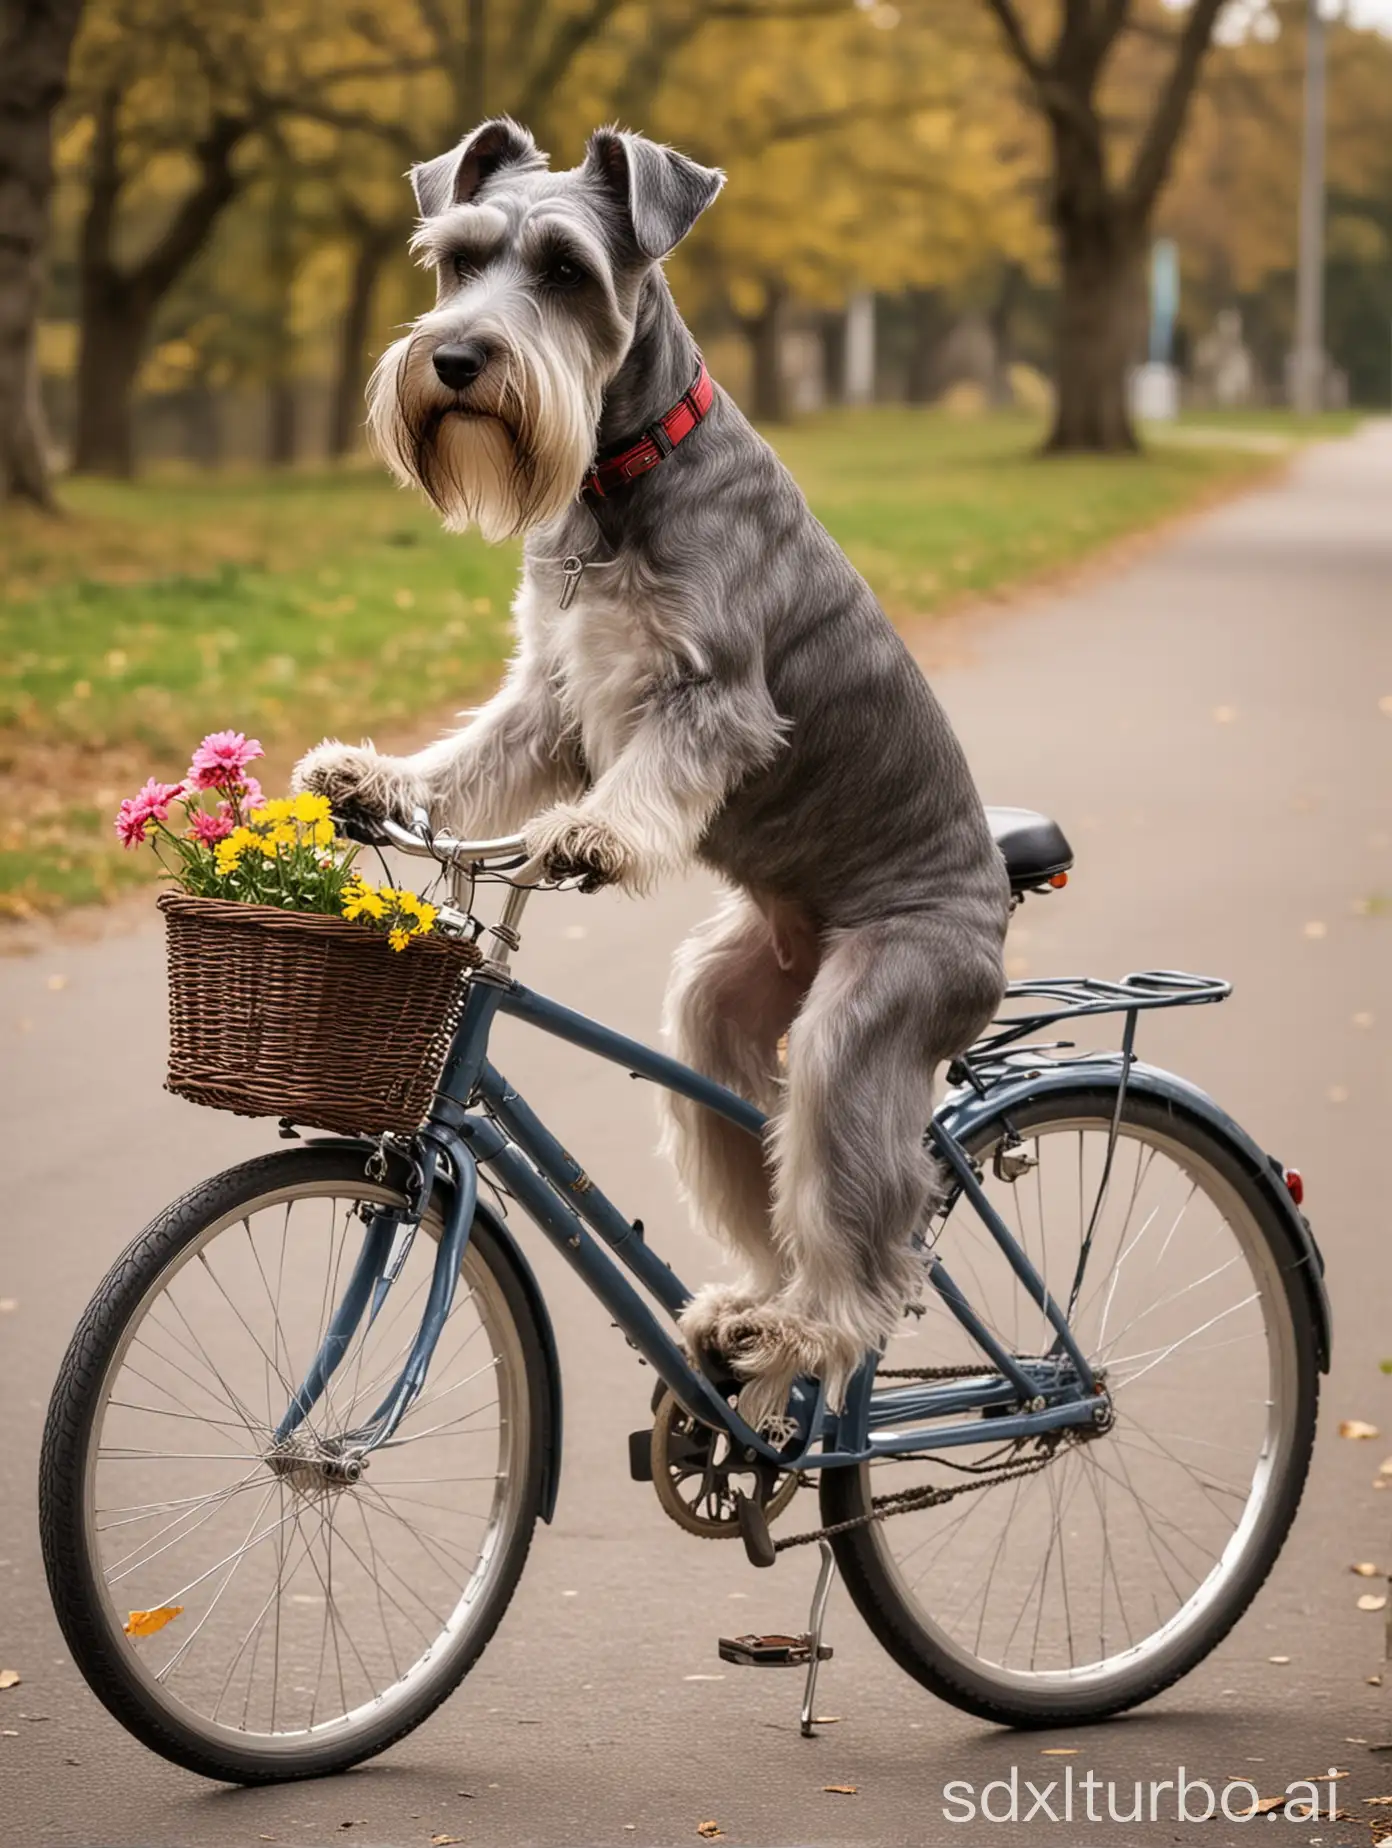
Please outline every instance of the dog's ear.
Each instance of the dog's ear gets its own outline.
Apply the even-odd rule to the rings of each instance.
[[[726,179],[722,171],[705,167],[674,150],[627,131],[609,127],[595,132],[588,142],[584,170],[596,178],[622,208],[638,250],[648,260],[663,257],[685,236],[701,213],[712,203]]]
[[[537,146],[531,134],[510,118],[498,117],[483,123],[453,149],[431,161],[413,166],[409,175],[422,218],[431,218],[451,205],[467,203],[490,177],[506,166],[546,167],[548,157]]]

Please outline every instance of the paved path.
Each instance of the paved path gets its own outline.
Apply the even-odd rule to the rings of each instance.
[[[0,1319],[0,1665],[19,1668],[23,1685],[0,1695],[0,1840],[123,1845],[337,1841],[424,1845],[437,1831],[481,1844],[689,1843],[709,1817],[736,1843],[936,1844],[962,1838],[942,1813],[947,1778],[1040,1777],[1044,1745],[1077,1746],[1074,1768],[1117,1778],[1252,1775],[1262,1787],[1339,1764],[1348,1808],[1392,1787],[1392,1762],[1353,1742],[1392,1738],[1381,1669],[1381,1620],[1356,1612],[1352,1559],[1392,1560],[1391,1503],[1372,1492],[1375,1468],[1392,1443],[1392,1385],[1376,1368],[1392,1345],[1387,1196],[1392,996],[1392,425],[1303,456],[1288,479],[1200,521],[1112,575],[1023,608],[938,625],[924,650],[989,799],[1043,807],[1063,819],[1080,859],[1067,893],[1026,907],[1010,945],[1016,973],[1177,966],[1225,973],[1237,984],[1231,1004],[1146,1027],[1148,1053],[1198,1079],[1307,1177],[1309,1207],[1330,1262],[1337,1346],[1313,1479],[1290,1546],[1253,1611],[1211,1662],[1143,1713],[1080,1737],[1009,1737],[937,1704],[879,1654],[841,1593],[833,1601],[822,1707],[844,1718],[813,1743],[797,1738],[794,1678],[719,1671],[714,1638],[732,1627],[801,1627],[813,1562],[804,1555],[755,1575],[735,1547],[688,1539],[627,1476],[624,1434],[642,1422],[651,1379],[543,1249],[538,1259],[558,1323],[568,1392],[565,1470],[557,1525],[541,1533],[515,1606],[475,1675],[432,1723],[369,1769],[332,1783],[247,1793],[211,1788],[149,1757],[104,1716],[67,1661],[47,1608],[33,1522],[35,1459],[43,1405],[67,1334],[105,1265],[147,1216],[194,1178],[269,1144],[268,1130],[189,1108],[161,1094],[160,941],[150,929],[0,964],[0,1074],[7,1152],[0,1295],[18,1304]],[[529,978],[634,1033],[652,1033],[668,952],[707,899],[694,881],[641,906],[607,896],[538,906],[525,964]],[[653,1156],[650,1111],[622,1074],[579,1082],[577,1056],[542,1041],[506,1061],[614,1195],[641,1214],[684,1275],[710,1271]],[[1175,1829],[1099,1824],[1067,1832],[1100,1843],[1167,1841]],[[1384,1423],[1385,1445],[1340,1443],[1336,1421],[1351,1414]],[[1368,1841],[1333,1824],[1291,1836]],[[1246,1837],[1219,1823],[1203,1840]]]

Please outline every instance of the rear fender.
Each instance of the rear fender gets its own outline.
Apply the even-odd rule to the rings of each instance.
[[[1270,1203],[1287,1237],[1289,1258],[1286,1268],[1297,1271],[1306,1290],[1315,1326],[1320,1370],[1328,1373],[1332,1349],[1331,1311],[1324,1281],[1324,1262],[1308,1221],[1292,1199],[1283,1179],[1283,1164],[1265,1151],[1202,1090],[1174,1074],[1136,1062],[1130,1068],[1126,1091],[1155,1100],[1177,1118],[1196,1123],[1221,1140]],[[1114,1053],[1064,1061],[1043,1059],[1027,1064],[1021,1059],[1019,1070],[988,1086],[983,1096],[965,1086],[948,1094],[937,1112],[937,1121],[966,1146],[986,1128],[1038,1098],[1094,1086],[1114,1089],[1122,1076],[1122,1056]]]

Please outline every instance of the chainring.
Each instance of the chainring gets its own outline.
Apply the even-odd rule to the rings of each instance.
[[[777,1472],[768,1488],[770,1469],[745,1465],[732,1466],[730,1438],[695,1419],[664,1389],[656,1404],[651,1441],[652,1478],[662,1509],[684,1530],[709,1539],[737,1538],[740,1534],[737,1495],[750,1491],[762,1502],[766,1519],[771,1523],[788,1507],[800,1484],[797,1471]],[[749,1489],[742,1492],[733,1478],[744,1477]]]

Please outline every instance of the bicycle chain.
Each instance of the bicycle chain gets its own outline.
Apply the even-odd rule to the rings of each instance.
[[[774,1542],[775,1553],[821,1541],[886,1520],[895,1515],[944,1504],[961,1495],[1039,1473],[1055,1460],[1059,1450],[1078,1440],[1071,1435],[1059,1434],[1063,1441],[1043,1455],[1004,1464],[997,1470],[947,1488],[929,1485],[873,1497],[871,1512],[798,1535],[782,1537]],[[978,1366],[877,1369],[876,1378],[935,1380],[975,1377],[983,1370]]]

